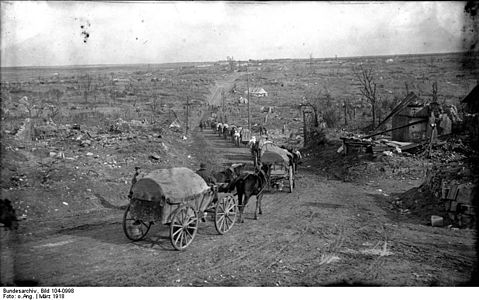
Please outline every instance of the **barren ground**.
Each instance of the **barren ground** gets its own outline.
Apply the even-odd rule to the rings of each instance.
[[[419,185],[422,179],[395,180],[391,179],[372,180],[365,184],[350,183],[329,179],[315,170],[314,163],[307,160],[298,170],[295,192],[273,191],[263,197],[263,215],[253,221],[254,197],[246,208],[245,223],[237,224],[225,236],[218,235],[211,220],[201,224],[194,242],[185,252],[175,251],[169,241],[167,226],[155,223],[144,241],[132,243],[126,238],[122,230],[123,207],[128,203],[127,195],[113,203],[103,203],[101,207],[90,212],[66,217],[41,218],[24,221],[12,247],[17,280],[33,281],[42,286],[320,286],[345,282],[349,283],[380,286],[454,286],[469,282],[476,260],[474,245],[476,232],[468,229],[458,230],[432,227],[404,217],[400,218],[385,209],[389,198]],[[208,130],[200,133],[196,128],[186,147],[199,161],[215,159],[224,163],[250,160],[248,148],[238,148]]]

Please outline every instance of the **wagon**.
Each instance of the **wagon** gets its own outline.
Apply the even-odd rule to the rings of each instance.
[[[241,143],[244,145],[248,144],[250,141],[252,137],[251,132],[249,129],[242,129],[241,134]]]
[[[190,169],[182,167],[180,168],[158,169],[153,171],[132,184],[129,196],[130,202],[124,213],[123,222],[123,229],[127,238],[133,241],[142,240],[147,234],[151,226],[155,223],[159,223],[170,226],[170,239],[173,247],[178,250],[185,250],[195,238],[200,220],[206,212],[214,213],[214,221],[216,229],[219,234],[224,234],[230,230],[236,221],[237,207],[236,199],[230,193],[219,193],[217,186],[208,186],[203,178]]]
[[[268,166],[267,171],[267,176],[270,187],[276,185],[283,186],[283,182],[287,181],[290,194],[295,186],[294,173],[291,155],[286,150],[281,148],[277,146],[272,143],[266,143],[261,146],[260,153],[260,161],[262,165]]]

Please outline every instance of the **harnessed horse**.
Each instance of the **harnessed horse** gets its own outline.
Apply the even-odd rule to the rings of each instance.
[[[244,223],[243,215],[244,209],[248,203],[250,197],[254,195],[257,199],[256,204],[254,215],[254,219],[257,220],[257,213],[262,214],[262,210],[261,203],[264,191],[267,184],[266,176],[264,172],[261,168],[257,168],[254,174],[244,174],[236,178],[230,185],[230,190],[236,188],[237,193],[238,197],[239,217],[238,223]]]

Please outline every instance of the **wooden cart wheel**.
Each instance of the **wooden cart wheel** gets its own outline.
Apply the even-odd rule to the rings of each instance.
[[[132,218],[130,211],[130,206],[129,204],[125,211],[123,219],[123,228],[124,232],[128,239],[132,240],[133,241],[138,241],[144,238],[148,232],[151,226],[151,223],[146,223],[140,220],[135,220],[137,219]]]
[[[293,170],[291,166],[290,165],[289,172],[289,187],[290,185],[289,192],[292,193],[293,191],[294,183]]]
[[[195,237],[198,227],[198,218],[197,213],[193,207],[189,205],[182,205],[175,211],[172,217],[170,227],[170,236],[171,242],[173,246],[176,250],[183,250],[187,248],[191,243]]]
[[[216,205],[215,212],[215,227],[218,233],[222,235],[229,231],[235,223],[237,214],[237,208],[236,199],[232,195],[228,195],[218,200]]]

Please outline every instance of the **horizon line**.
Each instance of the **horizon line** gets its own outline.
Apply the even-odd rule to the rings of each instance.
[[[0,69],[15,68],[72,68],[76,67],[91,68],[103,67],[124,66],[138,66],[177,64],[186,64],[209,63],[221,62],[227,60],[216,60],[212,61],[190,61],[178,62],[146,63],[128,63],[124,64],[118,63],[91,64],[75,65],[76,64],[68,65],[39,65],[17,66],[1,66],[0,64]],[[439,52],[423,53],[401,54],[391,54],[369,55],[347,56],[322,57],[312,58],[314,60],[340,59],[361,58],[386,57],[391,57],[420,56],[437,55],[460,54],[469,54],[474,53],[479,54],[479,51],[455,51],[453,52]],[[270,58],[238,60],[233,60],[237,62],[260,61],[289,60],[308,60],[311,58],[307,57],[305,58]]]

